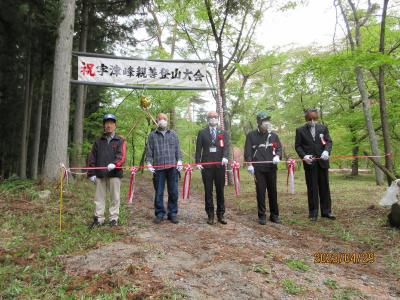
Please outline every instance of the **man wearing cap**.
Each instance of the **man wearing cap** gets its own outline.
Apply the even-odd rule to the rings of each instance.
[[[153,173],[153,183],[155,191],[155,197],[154,201],[155,211],[155,217],[154,221],[157,225],[162,222],[166,214],[163,199],[165,184],[167,181],[168,197],[168,210],[167,217],[172,223],[177,224],[178,222],[177,216],[178,208],[178,174],[182,169],[182,157],[178,137],[176,133],[172,130],[168,129],[168,119],[167,115],[163,113],[159,113],[156,118],[157,124],[157,128],[149,134],[148,139],[146,155],[147,169]]]
[[[328,174],[329,164],[329,156],[332,149],[332,141],[327,127],[317,122],[318,118],[318,111],[315,109],[307,109],[305,113],[306,124],[296,129],[295,145],[295,149],[300,158],[303,160],[308,196],[309,219],[315,222],[318,217],[319,203],[321,207],[321,216],[332,220],[336,219],[331,210],[331,199]]]
[[[111,199],[109,209],[109,225],[114,226],[118,225],[120,201],[120,188],[123,172],[121,167],[125,161],[126,155],[126,141],[115,133],[117,118],[112,114],[106,114],[103,118],[103,122],[104,134],[94,142],[88,158],[88,165],[91,167],[104,167],[100,169],[92,169],[88,170],[88,177],[92,182],[96,184],[95,203],[94,219],[91,228],[104,224],[105,218],[104,214],[105,210],[105,200],[107,192],[110,192]]]
[[[228,224],[224,217],[225,211],[224,196],[225,174],[225,169],[228,162],[228,153],[229,141],[225,131],[218,127],[218,114],[214,111],[210,111],[207,115],[208,126],[205,128],[199,131],[197,138],[195,159],[198,169],[201,170],[205,193],[205,208],[208,218],[207,222],[210,226],[214,224],[213,184],[215,185],[217,202],[217,206],[216,213],[218,222],[222,224]],[[203,165],[198,163],[204,163]]]
[[[270,214],[269,218],[271,222],[280,223],[277,199],[277,165],[280,161],[280,158],[282,154],[282,147],[278,135],[272,131],[272,126],[270,122],[271,117],[265,112],[259,112],[257,115],[257,120],[258,128],[255,130],[248,133],[246,137],[244,156],[245,161],[248,162],[248,172],[254,176],[256,188],[259,224],[264,225],[266,224],[266,216],[265,195],[267,190],[268,194]]]

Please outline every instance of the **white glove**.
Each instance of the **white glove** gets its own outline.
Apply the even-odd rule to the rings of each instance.
[[[312,156],[313,155],[305,155],[303,158],[303,159],[307,164],[311,165],[313,161]]]
[[[195,166],[199,169],[197,170],[201,170],[200,171],[204,169],[205,168],[201,165],[197,165]]]
[[[110,164],[109,163],[107,167],[108,171],[110,171],[114,170],[116,166],[114,165],[116,164],[111,163]]]
[[[228,159],[224,158],[222,158],[222,163],[221,164],[226,166],[228,163]]]
[[[147,169],[152,173],[155,173],[155,169],[153,168],[152,164],[148,163],[147,165]]]
[[[277,165],[280,161],[280,159],[278,155],[277,155],[273,157],[273,164]]]
[[[179,171],[177,172],[181,172],[183,168],[182,161],[179,160],[177,163],[177,167],[175,168]]]
[[[321,157],[322,160],[328,160],[329,158],[329,152],[325,150],[325,151],[322,152]]]
[[[95,184],[96,182],[96,176],[93,176],[89,177],[89,180]]]
[[[255,170],[254,172],[254,168],[251,164],[250,166],[248,166],[247,170],[250,174],[254,174]]]

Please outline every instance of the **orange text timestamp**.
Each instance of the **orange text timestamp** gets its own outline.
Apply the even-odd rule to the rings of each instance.
[[[374,263],[376,259],[376,254],[373,252],[319,252],[315,252],[314,255],[314,263],[340,264],[363,264]]]

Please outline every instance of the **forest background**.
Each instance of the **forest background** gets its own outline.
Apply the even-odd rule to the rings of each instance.
[[[265,12],[274,10],[277,14],[307,5],[307,1],[283,1],[241,0],[221,1],[199,0],[183,1],[55,0],[17,1],[5,0],[0,3],[0,111],[3,136],[0,145],[0,175],[3,180],[16,175],[22,178],[57,178],[60,162],[73,166],[83,166],[93,140],[102,133],[102,115],[108,111],[118,116],[118,133],[124,136],[128,143],[127,165],[139,165],[142,161],[147,134],[155,127],[139,106],[139,99],[143,94],[152,101],[151,113],[168,112],[171,126],[179,135],[185,163],[194,162],[193,156],[197,132],[205,123],[205,115],[208,109],[215,109],[216,92],[131,90],[101,87],[69,85],[68,78],[76,78],[77,61],[70,51],[76,51],[146,58],[169,59],[216,59],[219,73],[213,75],[218,77],[224,115],[224,124],[235,148],[243,148],[245,134],[256,127],[255,116],[258,111],[268,111],[272,116],[272,121],[285,146],[285,158],[297,157],[293,149],[295,128],[304,123],[303,110],[314,106],[320,110],[320,121],[328,126],[334,142],[332,165],[339,168],[352,168],[351,174],[357,177],[359,168],[374,169],[376,184],[384,185],[384,173],[367,160],[351,159],[335,159],[334,156],[371,154],[378,156],[388,173],[395,175],[400,173],[399,151],[400,83],[399,78],[400,14],[398,1],[332,1],[332,10],[336,10],[337,22],[331,45],[324,47],[275,48],[269,51],[255,41],[255,31],[262,22]]]

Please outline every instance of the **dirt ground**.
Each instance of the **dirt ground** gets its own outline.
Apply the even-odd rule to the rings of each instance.
[[[266,226],[262,226],[257,223],[256,215],[236,210],[233,204],[227,201],[227,225],[218,224],[211,226],[207,224],[202,193],[198,193],[185,201],[180,200],[178,216],[180,223],[175,225],[166,220],[160,224],[153,224],[153,192],[140,189],[136,192],[133,206],[127,208],[131,216],[128,223],[115,229],[124,232],[127,237],[124,240],[101,246],[86,253],[62,258],[65,263],[65,272],[80,279],[89,277],[93,274],[104,274],[96,287],[90,286],[81,293],[90,293],[92,289],[104,288],[104,280],[112,281],[109,285],[114,286],[115,281],[134,282],[142,291],[133,298],[155,298],[160,290],[166,287],[183,298],[196,299],[340,299],[400,299],[400,279],[388,273],[383,266],[382,257],[383,253],[376,253],[376,262],[364,264],[345,263],[331,264],[314,263],[315,252],[343,252],[347,253],[368,251],[357,244],[326,237],[303,230],[298,231],[289,225],[279,225],[268,222]],[[290,262],[302,262],[300,268],[289,268]],[[94,230],[114,230],[107,227]],[[327,220],[317,222],[333,222]]]

